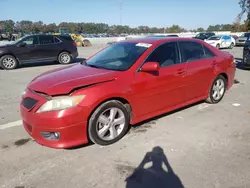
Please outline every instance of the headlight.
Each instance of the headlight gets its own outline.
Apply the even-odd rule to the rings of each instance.
[[[55,97],[48,101],[39,108],[36,113],[46,112],[51,111],[61,110],[73,107],[79,104],[85,97],[85,95],[79,95],[77,96],[69,96]]]
[[[23,97],[26,93],[26,89],[21,93],[21,97]]]

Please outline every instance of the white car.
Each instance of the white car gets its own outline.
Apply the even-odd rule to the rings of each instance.
[[[211,45],[217,48],[228,48],[232,49],[235,46],[236,42],[234,38],[230,36],[226,35],[223,35],[219,36],[213,36],[205,40],[205,42],[206,42]]]

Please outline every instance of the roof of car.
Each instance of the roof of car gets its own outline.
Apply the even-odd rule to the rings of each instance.
[[[199,41],[201,40],[192,38],[176,37],[151,37],[153,38],[149,37],[144,37],[146,38],[142,37],[144,38],[138,38],[130,39],[123,41],[120,42],[127,42],[144,43],[156,44],[158,43],[170,41],[184,41],[182,40],[188,41],[186,40],[191,41]]]

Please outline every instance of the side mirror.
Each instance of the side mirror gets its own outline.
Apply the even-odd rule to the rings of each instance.
[[[140,70],[142,71],[140,72],[158,72],[158,71],[160,68],[160,66],[158,62],[147,62],[144,64],[143,65]]]
[[[26,43],[21,43],[16,46],[20,47],[25,47],[26,45]]]

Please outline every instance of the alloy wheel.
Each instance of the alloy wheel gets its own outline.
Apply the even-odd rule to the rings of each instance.
[[[15,67],[16,63],[14,59],[10,57],[5,57],[7,58],[3,59],[2,64],[5,68],[11,69],[11,68]]]
[[[97,130],[96,130],[98,135],[100,139],[107,141],[113,140],[119,136],[122,132],[125,126],[125,116],[123,112],[123,111],[118,108],[113,107],[106,110],[100,115],[97,121],[97,127],[96,125]]]
[[[70,62],[70,56],[67,54],[62,54],[60,58],[62,63],[66,64]]]
[[[212,96],[214,99],[215,100],[219,100],[223,97],[225,90],[225,84],[223,80],[221,79],[217,79],[219,80],[216,80],[213,86],[212,90],[213,92],[212,91]]]

